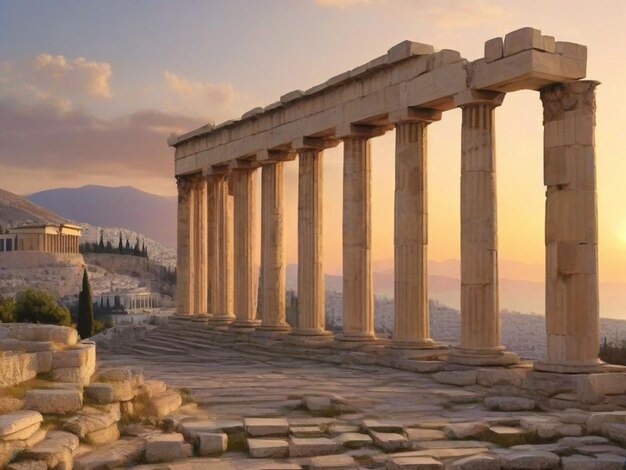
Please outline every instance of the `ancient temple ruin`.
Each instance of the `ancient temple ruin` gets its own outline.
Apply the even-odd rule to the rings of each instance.
[[[336,340],[357,342],[375,339],[371,258],[371,170],[370,139],[396,129],[395,238],[395,329],[390,347],[429,349],[442,347],[429,338],[427,267],[427,131],[447,110],[462,107],[461,210],[461,345],[448,353],[449,362],[470,365],[504,365],[516,363],[518,356],[500,345],[499,325],[495,149],[495,108],[502,105],[505,94],[525,89],[538,91],[544,110],[544,182],[547,188],[545,218],[547,357],[533,365],[536,370],[555,372],[591,372],[599,369],[597,223],[594,129],[596,81],[585,80],[587,47],[559,40],[528,27],[485,42],[484,57],[470,62],[453,50],[436,51],[429,45],[405,41],[389,49],[387,53],[308,90],[289,92],[268,107],[252,109],[239,119],[214,126],[208,125],[168,141],[175,149],[175,169],[178,186],[178,317],[207,322],[209,328],[226,328],[236,331],[285,332],[291,339],[326,340],[333,335],[325,329],[322,242],[322,160],[324,150],[343,142],[343,331]],[[291,331],[285,320],[285,260],[283,242],[283,167],[297,158],[298,168],[298,326]],[[259,169],[262,183],[260,309],[263,318],[256,319],[255,258],[255,186]]]

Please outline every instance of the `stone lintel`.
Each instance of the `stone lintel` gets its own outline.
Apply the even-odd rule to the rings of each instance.
[[[439,121],[442,116],[442,112],[437,110],[426,108],[404,108],[389,113],[388,120],[395,124],[405,122],[432,122]]]
[[[455,95],[454,98],[454,103],[456,107],[461,107],[476,104],[491,104],[494,106],[500,106],[504,100],[505,94],[488,90],[467,89],[462,92]]]
[[[370,138],[382,135],[385,133],[385,129],[381,127],[368,125],[345,123],[343,123],[335,127],[335,135],[337,138],[342,139],[353,137],[359,137]]]
[[[230,171],[230,167],[229,162],[213,165],[209,167],[204,169],[202,173],[203,177],[206,177],[216,175],[227,175]]]
[[[265,149],[257,153],[256,158],[257,162],[262,164],[266,164],[285,161],[294,161],[297,155],[296,151],[277,150]]]
[[[229,162],[229,166],[231,170],[237,170],[252,169],[257,168],[262,165],[254,159],[246,158],[242,158],[240,159],[234,159]]]
[[[406,59],[412,56],[421,55],[428,55],[434,53],[434,47],[431,45],[406,40],[389,49],[387,53],[387,63],[390,64]]]
[[[315,149],[323,150],[325,149],[335,147],[340,144],[340,140],[331,138],[312,137],[304,136],[296,139],[292,141],[291,146],[294,150]]]

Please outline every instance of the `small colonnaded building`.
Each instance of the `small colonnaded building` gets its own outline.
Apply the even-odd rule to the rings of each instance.
[[[79,253],[79,247],[82,228],[80,226],[68,224],[35,224],[31,225],[23,225],[9,229],[9,233],[0,235],[0,252],[25,251],[35,251],[57,253]]]

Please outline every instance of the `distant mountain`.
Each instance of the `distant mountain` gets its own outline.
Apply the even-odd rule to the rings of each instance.
[[[16,195],[7,191],[0,189],[0,226],[7,228],[24,224],[37,223],[35,224],[52,223],[63,223],[68,221],[55,213],[36,204],[21,196]]]
[[[72,220],[96,226],[121,227],[144,234],[168,247],[176,247],[176,197],[166,197],[144,192],[130,186],[118,187],[110,187],[90,185],[77,188],[62,188],[43,191],[27,196],[33,202],[58,213]]]

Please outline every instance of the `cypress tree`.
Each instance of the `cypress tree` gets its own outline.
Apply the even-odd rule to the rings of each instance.
[[[105,246],[103,240],[103,230],[101,230],[100,233],[100,237],[98,245],[98,249],[100,253],[103,253],[105,250]]]
[[[119,254],[123,254],[124,246],[123,248],[122,233],[120,230],[119,237],[118,250]]]
[[[133,251],[133,255],[136,256],[140,256],[141,254],[140,248],[139,245],[139,239],[137,236],[136,241],[136,243]]]
[[[80,336],[83,340],[94,335],[94,322],[93,307],[91,291],[89,280],[86,269],[84,269],[82,284],[82,288],[79,295],[77,329]]]
[[[130,239],[126,238],[125,250],[125,254],[130,254],[131,252],[131,250],[129,240]]]
[[[109,310],[111,309],[110,304],[110,300],[108,296],[107,295],[106,305],[106,309]]]

